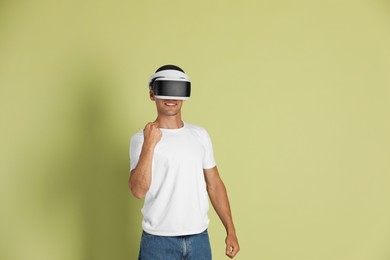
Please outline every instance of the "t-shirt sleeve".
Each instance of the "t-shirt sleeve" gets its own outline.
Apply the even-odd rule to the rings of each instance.
[[[136,134],[131,138],[130,143],[129,153],[130,161],[130,171],[134,169],[137,166],[139,159],[142,147],[143,141],[143,137],[138,134]]]
[[[208,169],[212,168],[217,165],[216,164],[214,157],[213,148],[210,136],[209,135],[205,129],[204,134],[204,139],[203,137],[204,142],[205,152],[203,162],[203,169]]]

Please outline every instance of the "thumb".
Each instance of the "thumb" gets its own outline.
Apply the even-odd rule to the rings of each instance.
[[[224,251],[226,251],[226,255],[231,256],[233,251],[233,247],[228,243],[226,246],[226,250]]]

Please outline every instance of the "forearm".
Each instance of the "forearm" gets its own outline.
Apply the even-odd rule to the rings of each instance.
[[[137,166],[131,171],[129,180],[128,184],[131,191],[134,196],[139,199],[144,198],[150,186],[152,178],[152,163],[153,157],[154,147],[150,145],[144,144],[141,151],[139,160]]]
[[[230,205],[228,198],[226,189],[224,183],[219,178],[219,181],[214,184],[213,187],[208,187],[208,193],[212,204],[214,208],[222,222],[228,234],[235,234],[235,228],[233,222]]]

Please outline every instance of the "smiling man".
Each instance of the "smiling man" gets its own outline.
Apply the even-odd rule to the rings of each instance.
[[[135,198],[144,199],[142,228],[143,227],[139,256],[140,260],[180,260],[184,259],[207,260],[211,259],[211,249],[207,230],[209,222],[208,213],[209,208],[208,197],[226,229],[226,255],[232,259],[240,250],[232,217],[226,189],[221,179],[215,162],[211,140],[206,130],[201,127],[186,123],[182,120],[181,109],[184,101],[190,97],[191,89],[191,84],[188,77],[181,68],[173,65],[166,65],[159,68],[152,76],[149,82],[149,91],[150,99],[156,103],[157,117],[155,121],[146,124],[145,128],[132,136],[130,146],[130,174],[128,185]]]

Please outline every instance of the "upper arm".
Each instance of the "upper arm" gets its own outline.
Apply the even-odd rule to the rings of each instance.
[[[204,171],[204,173],[206,184],[208,189],[211,188],[215,187],[219,184],[221,183],[221,179],[219,174],[217,166],[215,166],[212,168],[202,170]]]

